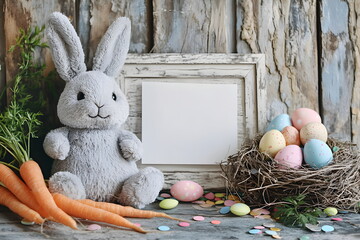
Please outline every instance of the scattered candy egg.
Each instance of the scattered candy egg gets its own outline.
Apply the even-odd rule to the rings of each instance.
[[[332,221],[343,221],[343,219],[341,218],[331,218]]]
[[[32,225],[36,224],[34,223],[36,222],[29,221],[25,219],[22,219],[21,222],[21,224],[29,226]]]
[[[335,230],[333,226],[327,225],[325,225],[321,227],[321,230],[325,232],[331,232]]]
[[[328,216],[333,216],[337,215],[338,211],[336,208],[332,207],[328,207],[324,209],[324,213]]]
[[[166,226],[160,226],[159,225],[158,230],[163,231],[169,231],[170,229],[170,227]]]
[[[93,231],[102,229],[101,228],[101,226],[97,224],[92,224],[88,226],[87,229],[88,230]]]
[[[188,181],[184,180],[186,181],[180,181],[176,183],[171,187],[170,192],[173,197],[180,201],[189,202],[199,199],[203,194],[203,189],[199,184],[192,181]]]
[[[216,220],[212,220],[211,223],[215,225],[219,225],[221,222],[222,221]]]
[[[225,195],[225,193],[215,193],[215,197],[220,198],[224,197]]]
[[[281,114],[277,116],[276,116],[270,123],[267,128],[266,131],[267,132],[274,129],[280,131],[282,131],[285,127],[293,125],[291,123],[291,121],[290,116],[287,114]]]
[[[182,227],[189,227],[190,225],[190,223],[186,222],[179,222],[178,225]]]
[[[325,126],[321,123],[316,122],[312,122],[305,125],[300,131],[300,139],[302,144],[305,145],[307,141],[308,141],[311,139],[318,139],[324,142],[327,142],[328,134]]]
[[[257,229],[264,229],[266,227],[262,226],[255,226],[252,228]]]
[[[307,108],[299,108],[295,110],[291,116],[292,125],[297,129],[300,130],[302,127],[311,122],[317,122],[321,123],[321,118],[319,114],[315,111],[311,109]]]
[[[235,201],[231,200],[225,200],[224,203],[225,206],[230,206],[230,207],[235,204]]]
[[[286,145],[300,145],[300,134],[299,132],[295,127],[291,126],[286,126],[281,132],[283,135],[285,139],[286,143]]]
[[[234,214],[238,216],[242,216],[246,215],[250,213],[250,207],[243,203],[237,203],[235,204],[230,207],[230,211]]]
[[[202,216],[195,216],[194,215],[193,220],[198,221],[203,221],[205,218]]]
[[[278,164],[278,168],[281,169],[293,168],[296,169],[300,168],[301,164],[302,164],[303,156],[301,148],[297,145],[288,145],[277,153],[274,159]]]
[[[275,231],[270,230],[266,230],[265,232],[266,234],[271,236],[273,235],[277,235],[279,234]]]
[[[166,199],[162,200],[159,204],[159,206],[163,209],[171,209],[175,208],[178,204],[179,202],[175,199]]]
[[[215,198],[215,194],[211,192],[207,193],[203,196],[207,199],[212,200]]]
[[[160,197],[166,198],[170,198],[172,196],[170,194],[166,193],[162,193],[161,192]]]
[[[285,138],[284,137],[280,131],[276,130],[271,130],[267,132],[266,132],[262,138],[261,139],[259,144],[259,148],[260,152],[266,153],[273,157],[282,149],[286,146]]]
[[[224,207],[222,207],[219,212],[222,214],[226,214],[230,212],[230,207],[228,206]]]
[[[311,139],[305,144],[304,149],[304,159],[307,164],[311,167],[315,169],[318,169],[323,167],[327,165],[332,161],[333,157],[331,149],[330,149],[326,143],[320,140],[316,139]]]
[[[261,230],[257,229],[252,229],[248,231],[250,234],[255,234],[253,235],[257,234],[261,234],[263,232]]]

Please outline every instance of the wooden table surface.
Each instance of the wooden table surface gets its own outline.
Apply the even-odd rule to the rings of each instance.
[[[181,203],[175,209],[169,210],[160,210],[157,202],[145,208],[149,210],[163,211],[173,216],[191,221],[190,227],[179,227],[177,221],[159,218],[149,219],[129,219],[135,223],[140,223],[144,229],[155,231],[147,234],[142,234],[132,231],[101,224],[101,230],[91,231],[86,230],[86,227],[94,222],[82,220],[78,231],[66,227],[57,223],[47,222],[44,224],[42,230],[40,225],[25,226],[20,223],[20,218],[4,207],[0,207],[0,240],[29,239],[29,240],[40,239],[83,240],[100,239],[188,239],[272,239],[271,236],[261,235],[251,235],[247,232],[254,226],[273,222],[269,220],[256,219],[249,215],[242,217],[238,217],[230,214],[226,215],[221,215],[215,207],[208,209],[204,209],[192,204]],[[320,225],[332,225],[336,230],[330,233],[318,232],[312,232],[297,228],[288,228],[279,223],[275,223],[277,227],[283,229],[278,233],[282,238],[287,240],[298,239],[303,235],[307,235],[312,239],[320,240],[331,239],[360,239],[360,214],[355,214],[351,213],[338,215],[345,221],[339,222],[333,222],[328,218],[320,218]],[[157,231],[157,227],[162,225],[170,226],[171,230],[166,232]],[[205,217],[205,221],[197,222],[191,220],[194,215],[200,215]],[[220,220],[222,224],[214,225],[209,222],[212,220]]]

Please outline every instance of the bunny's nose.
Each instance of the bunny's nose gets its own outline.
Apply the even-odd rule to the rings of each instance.
[[[104,104],[100,106],[100,104],[97,104],[96,102],[94,103],[99,109],[101,108],[105,105]]]

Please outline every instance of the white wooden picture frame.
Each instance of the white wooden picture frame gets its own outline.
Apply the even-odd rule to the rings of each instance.
[[[254,137],[256,133],[263,130],[266,122],[266,86],[264,77],[265,69],[265,56],[261,54],[240,55],[236,54],[129,54],[123,68],[120,80],[120,86],[127,97],[130,107],[130,113],[124,128],[133,132],[141,139],[142,137],[142,82],[151,82],[188,83],[220,84],[237,84],[238,88],[238,141],[239,147],[245,139]],[[165,176],[165,184],[164,188],[170,188],[176,181],[183,180],[192,180],[197,182],[205,188],[225,188],[225,181],[221,176],[220,165],[210,165],[163,164],[154,166],[162,170]],[[149,166],[140,163],[139,167]]]

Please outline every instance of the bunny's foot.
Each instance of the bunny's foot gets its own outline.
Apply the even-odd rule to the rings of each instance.
[[[155,168],[148,167],[141,170],[136,174],[127,179],[124,184],[121,192],[118,196],[118,202],[124,205],[132,206],[140,209],[146,207],[144,206],[148,204],[154,202],[159,193],[163,186],[164,181],[164,177],[162,172]]]
[[[85,199],[86,197],[85,189],[79,177],[69,172],[57,172],[51,176],[49,180],[49,191],[53,193],[59,193],[73,199]]]

